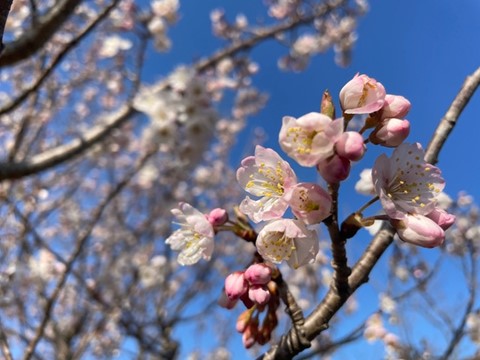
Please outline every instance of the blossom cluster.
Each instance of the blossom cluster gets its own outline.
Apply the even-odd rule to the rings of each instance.
[[[273,265],[286,261],[293,270],[314,262],[319,251],[319,240],[314,227],[323,222],[330,228],[334,204],[338,199],[338,184],[349,177],[351,165],[362,159],[370,144],[394,149],[390,157],[384,154],[378,157],[372,169],[362,172],[362,181],[355,186],[359,191],[375,196],[366,205],[345,220],[337,231],[344,240],[354,235],[359,228],[372,225],[376,220],[388,220],[402,241],[428,248],[442,245],[446,231],[455,221],[455,217],[442,208],[439,197],[445,185],[440,169],[424,160],[425,155],[419,143],[404,143],[410,132],[410,122],[405,118],[410,110],[410,102],[402,96],[388,94],[382,84],[369,76],[358,74],[341,89],[339,94],[342,116],[337,118],[332,98],[327,91],[323,95],[320,112],[310,112],[298,118],[284,116],[279,134],[279,144],[282,150],[299,165],[316,169],[327,185],[328,191],[319,184],[299,181],[291,165],[274,150],[257,144],[254,155],[244,158],[236,174],[237,182],[248,194],[238,206],[237,221],[230,221],[224,209],[216,209],[206,215],[187,204],[180,204],[180,209],[171,210],[182,226],[167,239],[173,250],[180,250],[178,262],[187,266],[203,259],[210,259],[213,249],[213,238],[216,232],[227,230],[254,244],[257,252],[251,265],[244,270],[234,272],[226,277],[222,305],[230,309],[240,300],[248,309],[237,319],[237,330],[242,333],[244,346],[248,348],[257,343],[262,344],[269,340],[277,321],[275,312],[280,301],[278,293],[279,270]],[[398,342],[393,334],[387,334],[375,319],[366,324],[365,336],[370,339],[380,339],[395,348]],[[364,209],[379,200],[384,211],[379,215],[363,218]],[[247,220],[262,225],[257,235]],[[353,125],[355,116],[363,122],[359,131]],[[294,217],[288,219],[288,209]],[[264,321],[260,325],[260,314]],[[388,304],[387,297],[382,303]]]

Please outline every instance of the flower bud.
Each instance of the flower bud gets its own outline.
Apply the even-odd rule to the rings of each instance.
[[[347,178],[349,174],[351,165],[349,160],[338,155],[335,155],[329,159],[321,161],[317,166],[317,169],[321,176],[329,183],[337,183]]]
[[[339,95],[342,108],[346,114],[369,114],[380,110],[384,104],[386,92],[382,84],[364,74],[361,75],[357,74],[354,78],[347,83],[341,90]]]
[[[321,105],[321,113],[333,119],[335,118],[335,109],[332,98],[328,90],[325,90],[322,96]]]
[[[389,118],[391,119],[386,119],[370,134],[369,139],[373,144],[380,145],[388,147],[397,147],[408,137],[410,129],[410,124],[408,120],[397,119],[395,118]]]
[[[228,220],[228,214],[226,210],[221,208],[215,208],[207,215],[207,219],[211,224],[213,226],[220,226],[225,224]]]
[[[351,161],[356,161],[360,160],[363,156],[365,152],[365,147],[362,136],[359,132],[349,131],[343,133],[340,137],[335,144],[335,150],[338,155],[347,159]]]
[[[255,285],[264,285],[268,283],[271,279],[272,270],[269,266],[263,263],[255,264],[248,267],[244,274],[245,278],[250,284]]]
[[[242,295],[246,293],[248,289],[248,284],[244,277],[244,273],[239,271],[231,274],[226,277],[225,282],[225,293],[230,300],[234,300],[239,299]]]
[[[251,348],[256,342],[256,338],[258,331],[258,319],[256,318],[252,318],[243,332],[242,341],[245,348]]]
[[[246,329],[252,317],[253,311],[253,309],[248,309],[238,316],[236,324],[236,329],[239,333],[243,333]]]
[[[431,219],[440,226],[443,230],[447,230],[454,223],[456,218],[455,215],[447,213],[446,211],[438,207],[426,216]]]
[[[270,294],[267,288],[263,285],[253,285],[249,287],[248,291],[248,295],[250,299],[251,300],[257,304],[262,305],[263,305],[267,304],[270,299]]]
[[[226,309],[230,309],[234,308],[234,307],[238,301],[238,299],[232,300],[229,299],[225,293],[226,292],[222,292],[217,302],[219,306],[220,306]]]
[[[407,214],[403,220],[391,220],[392,224],[396,230],[398,235],[404,241],[416,245],[428,248],[432,248],[441,245],[445,238],[444,230],[435,222],[426,216],[418,215],[413,215]]]
[[[407,99],[402,96],[387,94],[385,97],[385,102],[383,106],[381,115],[383,119],[388,118],[397,118],[401,119],[405,117],[408,113],[411,107],[410,103]]]

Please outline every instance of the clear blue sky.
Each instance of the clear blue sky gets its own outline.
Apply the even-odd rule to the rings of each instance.
[[[370,12],[360,20],[358,32],[359,38],[354,49],[353,60],[348,68],[340,68],[334,64],[332,51],[314,59],[306,71],[300,74],[284,73],[277,69],[277,58],[286,50],[271,42],[253,51],[253,58],[260,64],[260,74],[253,79],[259,89],[269,93],[270,99],[265,109],[250,121],[249,126],[243,133],[247,137],[253,127],[262,126],[269,135],[266,145],[278,150],[277,137],[283,115],[300,116],[311,111],[317,111],[322,91],[327,87],[336,98],[340,89],[356,72],[365,73],[383,83],[388,93],[404,95],[412,102],[412,109],[408,117],[412,127],[408,142],[420,142],[425,148],[436,125],[450,104],[466,76],[480,66],[480,0],[401,0],[370,0]],[[173,42],[172,52],[166,56],[158,55],[149,61],[147,77],[151,74],[153,80],[171,69],[177,62],[190,63],[194,59],[210,54],[221,43],[211,36],[209,13],[213,7],[223,7],[231,20],[238,10],[250,17],[263,9],[259,1],[190,0],[181,2],[181,20],[170,32]],[[454,196],[461,190],[469,191],[478,202],[480,198],[480,162],[476,157],[479,152],[476,147],[480,130],[480,94],[477,93],[468,106],[440,156],[439,165],[447,181],[446,191]],[[363,167],[371,167],[375,158],[383,149],[378,148],[378,152],[370,151],[362,162],[353,169],[350,181],[344,187],[343,199],[349,199],[348,205],[343,208],[346,214],[367,200],[350,190]],[[363,350],[366,359],[377,359],[381,357],[378,347]],[[296,168],[298,176],[312,179],[312,171]],[[349,352],[342,354],[342,359],[359,359]],[[365,301],[373,294],[366,291],[360,300]],[[240,155],[233,154],[232,163],[240,162]],[[235,359],[245,358],[242,350]]]

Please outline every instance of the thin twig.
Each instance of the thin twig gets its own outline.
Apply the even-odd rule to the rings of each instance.
[[[11,7],[13,0],[3,0],[0,4],[0,55],[2,54],[4,47],[3,40],[3,36],[5,27]]]

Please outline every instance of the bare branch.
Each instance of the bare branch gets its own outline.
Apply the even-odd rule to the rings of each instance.
[[[44,82],[70,51],[75,48],[83,38],[85,38],[110,12],[120,0],[115,0],[108,6],[93,20],[74,38],[57,54],[42,74],[31,86],[26,89],[16,98],[0,109],[0,116],[15,109],[20,105],[33,93],[37,91]]]
[[[0,56],[0,67],[9,66],[27,58],[34,54],[46,44],[54,34],[63,24],[67,20],[81,0],[62,0],[55,5],[44,16],[40,17],[35,25],[35,28],[31,28],[25,31],[20,38],[12,42],[6,44],[3,52]]]
[[[126,105],[116,113],[110,116],[101,124],[94,127],[81,137],[70,142],[64,145],[58,146],[42,153],[34,156],[30,159],[19,163],[10,163],[8,162],[0,163],[0,180],[21,178],[30,175],[49,169],[75,157],[81,154],[87,150],[93,145],[99,142],[109,135],[112,130],[119,127],[127,120],[137,112],[130,105]]]
[[[5,0],[0,3],[0,55],[2,54],[4,47],[3,40],[3,36],[6,23],[10,10],[13,0]]]

